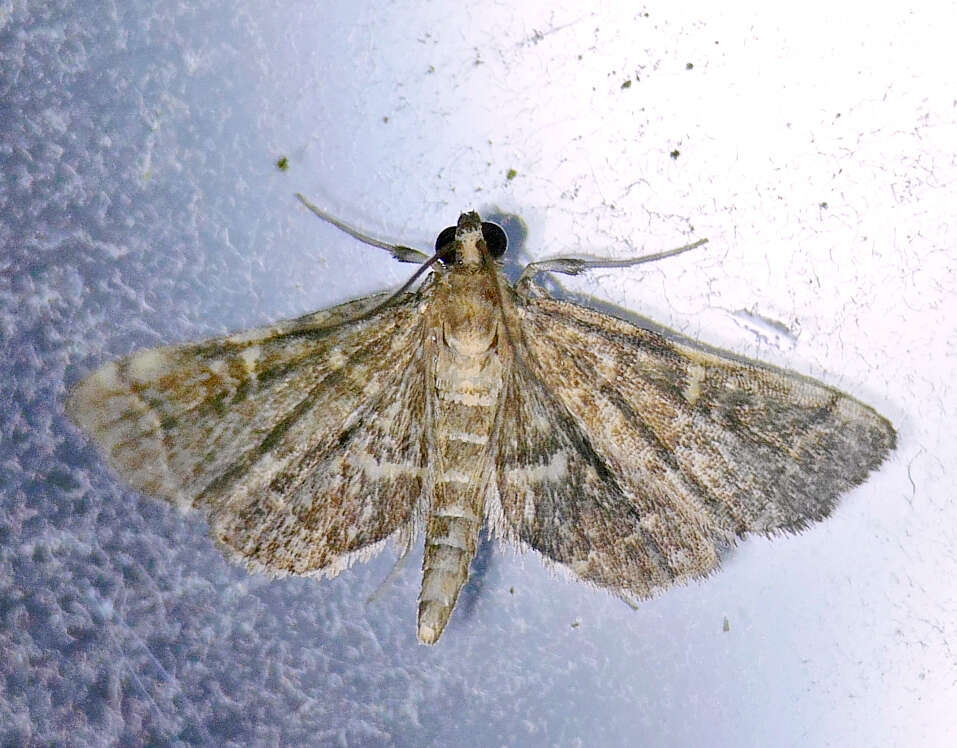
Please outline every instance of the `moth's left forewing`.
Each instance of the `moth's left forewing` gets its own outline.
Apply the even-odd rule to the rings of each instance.
[[[407,295],[372,315],[353,319],[371,300],[359,300],[295,320],[202,343],[141,351],[95,371],[75,387],[66,407],[73,420],[95,438],[112,467],[133,489],[187,507],[200,508],[208,515],[211,533],[227,551],[244,559],[251,567],[278,573],[336,573],[356,558],[366,557],[382,540],[397,533],[407,540],[414,532],[414,516],[422,485],[424,376],[421,358],[420,295]]]
[[[71,419],[98,440],[109,463],[135,489],[188,507],[205,487],[244,460],[246,454],[303,406],[308,393],[332,377],[337,381],[322,391],[333,395],[348,384],[334,373],[360,350],[356,339],[363,331],[341,323],[376,298],[355,301],[296,319],[203,342],[143,350],[101,367],[76,385],[65,404]],[[376,332],[370,332],[366,346],[386,351],[410,328],[412,315],[400,311]],[[376,354],[359,355],[353,367],[370,367]],[[363,329],[375,330],[375,325],[364,325]]]

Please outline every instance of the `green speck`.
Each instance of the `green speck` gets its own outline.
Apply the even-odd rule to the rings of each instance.
[[[510,181],[514,179],[517,175],[517,171],[513,168],[509,169],[506,175],[506,179]]]
[[[680,151],[678,149],[674,149],[669,154],[672,160],[677,160],[680,155]]]
[[[628,79],[621,84],[621,89],[627,89],[631,87],[632,83],[633,82],[629,79]]]
[[[289,166],[288,158],[286,156],[282,156],[274,163],[279,170],[284,172],[288,170]]]

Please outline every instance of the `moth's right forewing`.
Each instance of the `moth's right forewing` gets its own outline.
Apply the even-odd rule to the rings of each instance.
[[[895,445],[894,427],[872,409],[837,390],[798,374],[680,344],[618,319],[566,302],[543,298],[530,300],[524,324],[530,353],[540,375],[592,437],[599,451],[621,466],[621,478],[635,493],[653,498],[653,506],[672,504],[679,515],[721,533],[799,529],[828,515],[840,494],[863,481]]]

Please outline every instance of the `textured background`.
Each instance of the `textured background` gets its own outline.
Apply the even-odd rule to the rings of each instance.
[[[955,84],[950,35],[957,22],[952,4],[921,3],[923,10],[846,4],[559,4],[284,2],[0,1],[0,743],[336,743],[572,745],[576,744],[935,745],[957,730],[957,546],[955,417]],[[602,593],[548,573],[538,561],[485,544],[445,637],[434,650],[416,645],[414,623],[421,551],[379,590],[396,557],[391,551],[330,581],[265,580],[226,563],[208,540],[203,521],[123,489],[61,412],[66,389],[93,367],[138,347],[203,338],[292,316],[402,281],[410,271],[313,219],[291,197],[297,191],[373,232],[424,246],[465,208],[518,214],[529,226],[520,260],[569,252],[622,257],[709,236],[707,248],[642,269],[598,272],[562,285],[722,346],[821,378],[874,405],[899,427],[900,448],[880,472],[846,499],[834,517],[801,536],[745,542],[718,575],[632,609]]]

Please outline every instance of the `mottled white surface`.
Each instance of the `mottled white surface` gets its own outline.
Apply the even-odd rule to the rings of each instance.
[[[545,4],[298,3],[40,2],[0,2],[0,704],[0,743],[325,743],[354,744],[945,745],[957,729],[957,513],[954,506],[957,353],[953,333],[957,239],[951,34],[957,19],[950,3],[860,8],[859,4]],[[122,489],[61,411],[66,388],[95,366],[138,347],[190,340],[275,321],[402,281],[411,270],[321,224],[293,199],[295,190],[369,230],[424,247],[464,209],[518,213],[530,228],[521,260],[571,252],[621,256],[709,237],[707,248],[648,267],[603,271],[562,284],[718,345],[822,378],[875,406],[899,427],[899,449],[883,470],[847,498],[834,517],[799,537],[750,540],[712,578],[632,609],[609,597],[486,545],[439,647],[417,646],[414,621],[420,553],[380,590],[394,560],[389,554],[328,581],[254,578],[219,556],[198,518]]]

